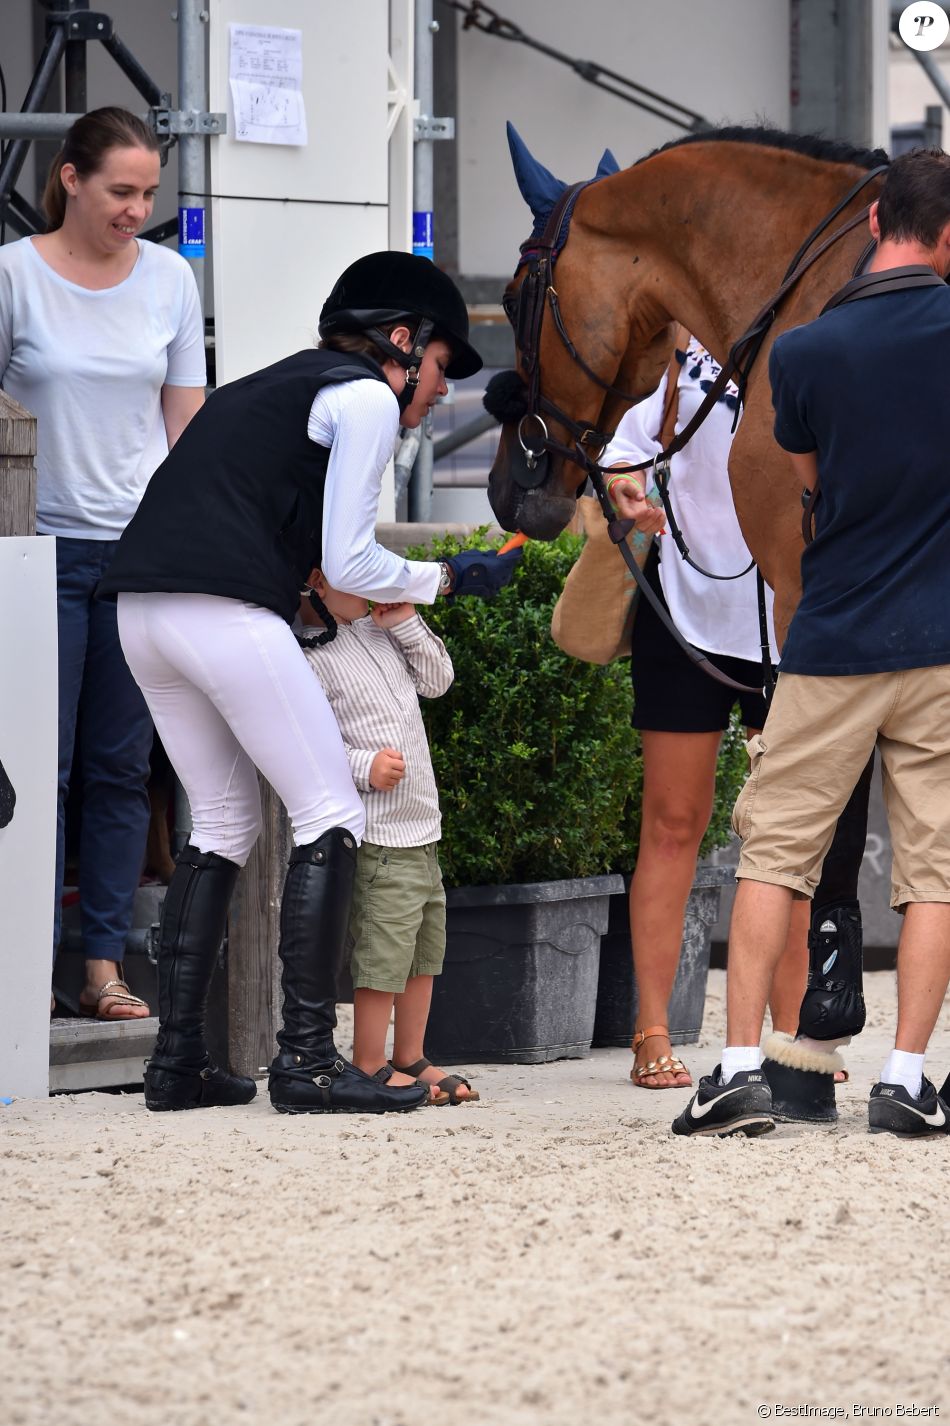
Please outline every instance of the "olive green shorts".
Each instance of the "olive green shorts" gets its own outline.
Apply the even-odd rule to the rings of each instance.
[[[359,849],[349,932],[351,974],[354,987],[402,994],[409,978],[421,975],[438,975],[443,968],[446,932],[446,902],[436,844],[411,848],[387,847],[364,842]]]

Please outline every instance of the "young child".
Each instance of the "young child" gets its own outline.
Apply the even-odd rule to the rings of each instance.
[[[444,645],[408,603],[375,603],[370,614],[367,599],[333,589],[315,569],[310,582],[317,600],[302,600],[301,621],[330,632],[303,640],[309,660],[326,693],[342,735],[353,778],[365,806],[367,831],[359,850],[350,929],[355,1024],[353,1061],[358,1068],[393,1087],[419,1082],[429,1086],[430,1104],[474,1102],[480,1096],[462,1076],[446,1074],[423,1057],[423,1042],[435,976],[441,972],[445,947],[445,898],[437,852],[442,825],[437,790],[417,697],[438,697],[449,689],[455,673]],[[393,1062],[386,1060],[385,1043],[395,1005]]]

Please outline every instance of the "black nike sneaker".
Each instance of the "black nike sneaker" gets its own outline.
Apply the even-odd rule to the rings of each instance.
[[[950,1107],[927,1078],[923,1078],[920,1094],[915,1098],[903,1085],[878,1082],[871,1089],[868,1108],[870,1133],[888,1132],[906,1138],[933,1137],[950,1134]]]
[[[697,1091],[685,1109],[672,1123],[672,1132],[679,1135],[727,1136],[737,1133],[755,1137],[770,1132],[775,1128],[769,1084],[761,1070],[735,1073],[727,1085],[720,1081],[720,1066],[717,1065],[711,1076],[701,1077]]]

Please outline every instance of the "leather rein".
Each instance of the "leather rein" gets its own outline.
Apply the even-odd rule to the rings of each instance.
[[[607,394],[636,405],[642,399],[604,380],[584,361],[566,329],[553,279],[554,263],[567,238],[576,198],[591,180],[571,185],[559,196],[539,238],[530,238],[522,245],[519,265],[529,269],[518,291],[505,295],[503,306],[512,325],[527,378],[527,409],[516,428],[526,467],[514,476],[521,488],[534,489],[547,479],[547,455],[555,454],[579,466],[585,474],[578,495],[589,478],[608,524],[609,537],[618,547],[641,592],[687,656],[715,680],[743,693],[762,691],[736,681],[715,666],[680,633],[632,555],[627,540],[635,522],[619,518],[609,498],[599,460],[615,434],[579,424],[541,392],[540,342],[545,311],[549,306],[555,329],[574,364]],[[723,395],[734,376],[739,392],[738,418],[752,366],[776,318],[780,304],[810,268],[839,240],[868,219],[870,204],[841,224],[817,248],[812,245],[869,184],[887,170],[884,164],[867,171],[811,231],[790,262],[780,286],[756,314],[744,333],[734,342],[719,373],[694,415],[657,456],[612,469],[614,474],[633,474],[651,467],[670,530],[682,558],[701,574],[714,579],[734,579],[749,573],[755,561],[736,575],[715,575],[694,562],[673,514],[668,494],[671,458],[685,447]],[[773,684],[762,576],[757,572],[764,685],[768,696]],[[561,424],[575,441],[573,447],[550,438],[544,414]],[[533,421],[540,427],[540,439],[528,441],[525,427]]]

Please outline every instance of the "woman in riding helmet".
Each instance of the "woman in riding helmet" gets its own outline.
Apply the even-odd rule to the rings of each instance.
[[[424,1101],[425,1088],[382,1085],[339,1058],[334,1044],[336,980],[344,949],[357,845],[363,833],[363,812],[337,725],[290,627],[311,569],[319,566],[334,588],[376,600],[430,603],[439,595],[491,594],[510,580],[518,556],[467,552],[439,563],[405,560],[378,546],[374,534],[380,485],[400,425],[416,428],[446,388],[446,377],[472,376],[483,363],[469,343],[465,302],[452,281],[425,258],[384,251],[357,260],[339,278],[320,315],[321,344],[216,390],[154,475],[98,592],[117,598],[122,647],[190,803],[194,825],[165,897],[158,951],[160,1030],[146,1073],[146,1103],[153,1111],[249,1102],[255,1092],[254,1081],[227,1073],[211,1062],[203,1037],[207,992],[235,881],[261,829],[258,768],[288,807],[295,845],[283,890],[279,952],[282,967],[283,1023],[268,1081],[272,1103],[281,1112],[404,1110]]]

